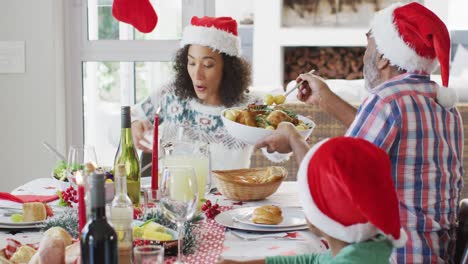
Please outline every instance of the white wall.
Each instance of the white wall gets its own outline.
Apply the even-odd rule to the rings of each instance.
[[[55,157],[42,147],[42,141],[46,140],[53,145],[64,146],[64,114],[60,102],[64,102],[63,78],[64,74],[63,59],[63,36],[62,0],[0,0],[0,41],[25,41],[25,73],[13,74],[0,74],[0,137],[0,191],[9,191],[18,186],[35,178],[48,177],[56,161]]]
[[[238,21],[242,20],[246,15],[248,15],[254,11],[254,1],[250,0],[235,0],[237,1],[229,0],[215,0],[215,16],[228,16],[232,17]]]

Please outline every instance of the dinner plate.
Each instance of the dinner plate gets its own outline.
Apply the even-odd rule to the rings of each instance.
[[[0,224],[0,229],[15,230],[33,229],[39,229],[45,227],[45,225],[44,223],[41,223],[37,224],[32,224],[16,225],[4,224]]]
[[[253,212],[256,207],[251,207],[249,208],[242,208],[245,210],[238,210],[234,216],[234,220],[247,225],[251,225],[260,227],[275,228],[288,228],[292,227],[303,226],[307,224],[302,209],[298,207],[289,207],[281,208],[282,211],[283,221],[276,225],[260,224],[254,223],[251,221]]]
[[[260,225],[254,224],[248,224],[238,221],[239,216],[247,214],[252,212],[256,207],[249,207],[247,208],[240,208],[223,212],[219,214],[215,217],[215,221],[219,224],[230,228],[249,231],[272,232],[277,232],[299,230],[303,230],[308,228],[306,224],[304,219],[304,225],[290,226],[268,226],[268,227]],[[281,210],[286,209],[289,213],[289,209],[294,210],[300,210],[300,208],[294,208],[290,207],[290,208],[286,207]],[[285,215],[283,212],[283,218]]]
[[[27,227],[32,226],[30,227],[35,227],[39,225],[42,225],[46,222],[44,221],[26,222],[13,222],[10,217],[11,216],[0,216],[0,225],[3,226],[12,226],[23,227]]]

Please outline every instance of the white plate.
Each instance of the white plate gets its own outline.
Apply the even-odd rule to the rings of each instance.
[[[273,134],[273,130],[263,129],[265,128],[252,127],[235,122],[224,117],[225,112],[231,109],[243,109],[241,108],[230,108],[223,110],[221,114],[221,118],[226,129],[232,136],[238,139],[243,141],[248,144],[254,145],[261,139]],[[305,123],[312,128],[298,132],[305,138],[309,137],[315,127],[315,123],[311,120],[301,115],[297,115],[297,118]]]
[[[281,208],[282,212],[283,220],[281,223],[275,225],[261,224],[254,223],[251,221],[253,212],[256,207],[251,207],[249,208],[245,208],[245,210],[239,210],[237,214],[234,217],[237,221],[244,224],[256,226],[260,227],[275,228],[288,228],[292,227],[303,226],[307,224],[302,209],[298,207],[289,207]]]
[[[21,227],[28,226],[35,226],[44,224],[45,221],[26,222],[13,222],[10,217],[11,216],[0,216],[0,225],[5,226],[17,226]]]
[[[4,224],[0,224],[0,229],[16,230],[33,229],[39,229],[44,227],[46,226],[42,223],[38,224],[32,224],[16,225]]]
[[[306,224],[303,215],[302,217],[304,220],[304,224],[302,225],[287,226],[269,225],[268,226],[264,225],[252,224],[248,224],[238,221],[239,216],[244,216],[252,212],[256,207],[249,207],[247,208],[240,208],[223,212],[219,214],[215,217],[215,221],[221,225],[231,228],[250,231],[273,232],[287,231],[298,230],[303,230],[308,228]],[[287,218],[284,210],[290,211],[298,210],[302,210],[299,208],[292,208],[282,208],[283,212],[283,217]]]
[[[178,236],[178,232],[175,230],[168,228],[169,227],[164,227],[167,232],[173,237],[173,240],[171,241],[177,240]],[[140,226],[141,224],[145,223],[144,221],[134,220],[133,219],[131,226],[132,224],[132,228],[134,226]]]

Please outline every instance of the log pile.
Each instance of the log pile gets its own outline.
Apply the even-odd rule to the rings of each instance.
[[[287,85],[288,82],[296,79],[299,74],[307,72],[313,69],[317,71],[314,73],[326,79],[345,79],[350,80],[363,78],[363,56],[365,51],[365,47],[288,47],[284,49],[284,85]]]

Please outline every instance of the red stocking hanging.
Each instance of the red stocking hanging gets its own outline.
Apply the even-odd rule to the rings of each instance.
[[[143,33],[148,33],[152,31],[155,27],[157,23],[158,19],[157,15],[154,9],[149,0],[114,0],[112,10],[113,16],[118,20],[132,25],[138,30]]]

